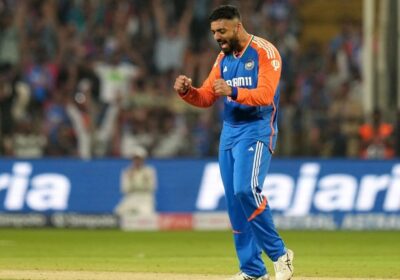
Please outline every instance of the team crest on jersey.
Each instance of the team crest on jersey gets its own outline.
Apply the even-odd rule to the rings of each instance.
[[[280,68],[280,64],[279,60],[274,59],[274,60],[271,61],[271,64],[274,69],[274,71],[276,71]]]
[[[251,70],[253,69],[255,64],[253,60],[249,59],[251,60],[248,60],[245,64],[245,69],[247,70]]]

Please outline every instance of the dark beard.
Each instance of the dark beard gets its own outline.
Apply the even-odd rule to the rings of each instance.
[[[241,51],[239,49],[240,47],[238,38],[234,38],[228,41],[229,48],[228,50],[224,50],[222,49],[225,55],[229,55],[233,53],[233,52],[237,52]]]

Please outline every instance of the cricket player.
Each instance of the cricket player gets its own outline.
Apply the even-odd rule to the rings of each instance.
[[[218,98],[224,98],[224,118],[219,150],[219,162],[228,211],[233,231],[235,246],[240,265],[240,272],[231,278],[231,280],[268,280],[269,277],[261,257],[263,250],[274,263],[276,280],[289,280],[293,274],[293,252],[287,248],[275,228],[267,198],[261,194],[264,181],[267,173],[277,137],[277,118],[280,92],[278,87],[281,71],[281,58],[275,47],[266,40],[247,33],[241,21],[240,13],[235,6],[226,5],[219,7],[212,12],[209,18],[212,33],[221,50],[209,75],[200,88],[193,87],[191,78],[181,75],[175,79],[174,90],[187,102],[198,107],[210,107]]]

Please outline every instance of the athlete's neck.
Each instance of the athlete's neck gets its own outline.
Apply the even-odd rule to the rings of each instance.
[[[239,35],[239,49],[234,51],[234,55],[236,56],[240,56],[243,51],[244,51],[248,44],[251,37],[250,33],[249,35],[244,29],[243,32],[243,33]]]
[[[239,48],[241,48],[236,51],[241,52],[246,48],[246,47],[249,41],[251,36],[246,30],[242,29],[238,36],[239,38]]]

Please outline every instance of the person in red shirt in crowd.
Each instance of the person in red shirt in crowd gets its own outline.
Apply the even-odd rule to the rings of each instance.
[[[361,141],[360,150],[360,154],[361,158],[366,159],[389,159],[394,157],[393,137],[394,129],[392,124],[387,123],[383,122],[381,113],[380,109],[376,108],[373,112],[372,117],[372,122],[363,124],[359,129],[359,133]]]

